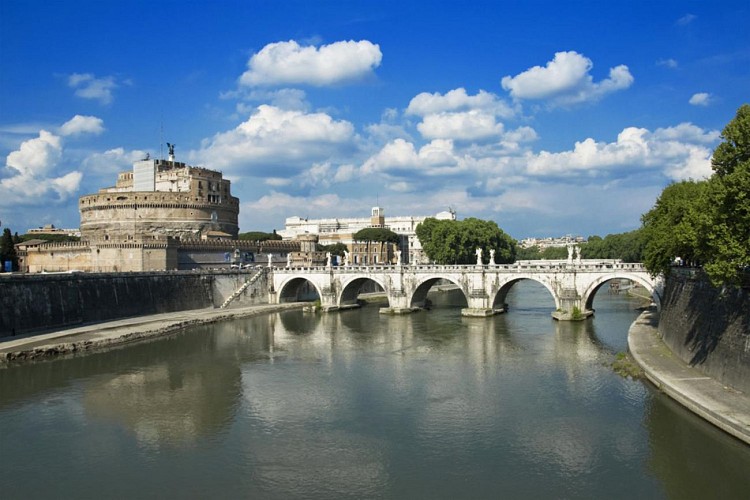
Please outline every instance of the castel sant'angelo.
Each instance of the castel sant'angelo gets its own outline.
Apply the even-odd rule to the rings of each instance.
[[[92,271],[97,272],[147,271],[186,269],[206,267],[228,267],[232,264],[253,262],[256,253],[276,253],[280,256],[298,249],[300,243],[285,241],[252,242],[238,240],[239,199],[231,195],[231,184],[220,172],[175,161],[174,145],[169,144],[168,160],[147,158],[134,163],[131,171],[119,172],[115,186],[100,189],[98,193],[82,196],[79,201],[81,242],[51,243],[36,240],[27,242],[19,248],[21,270],[28,272]]]

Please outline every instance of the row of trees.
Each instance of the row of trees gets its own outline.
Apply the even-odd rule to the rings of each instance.
[[[641,229],[628,232],[608,235],[603,238],[597,235],[589,236],[587,242],[580,244],[582,258],[589,259],[620,259],[626,262],[643,262],[645,242],[644,235]],[[566,259],[568,255],[567,247],[548,247],[542,250],[536,247],[519,249],[517,257],[520,260],[536,260],[540,259],[555,260]]]
[[[476,263],[475,248],[481,248],[483,262],[488,264],[490,257],[490,250],[495,250],[495,263],[511,263],[515,261],[517,249],[515,240],[501,230],[494,221],[487,221],[475,218],[468,218],[461,221],[451,220],[440,220],[433,218],[428,218],[416,227],[416,233],[427,256],[437,264],[471,264]]]
[[[721,136],[723,141],[715,150],[712,159],[713,175],[706,181],[685,181],[673,184],[664,189],[653,208],[643,216],[644,263],[651,273],[669,273],[676,256],[685,262],[701,264],[714,284],[739,285],[750,268],[750,105],[745,104],[739,108],[735,117],[724,129]]]

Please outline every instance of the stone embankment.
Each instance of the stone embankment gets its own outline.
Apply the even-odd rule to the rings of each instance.
[[[230,271],[185,271],[130,273],[64,273],[29,275],[0,275],[0,338],[70,328],[124,318],[217,307],[232,297],[232,307],[267,303],[267,275],[256,270]]]
[[[629,350],[634,359],[643,370],[646,377],[660,390],[696,414],[744,442],[750,444],[750,397],[746,394],[722,383],[688,364],[671,351],[660,337],[657,327],[658,320],[656,310],[644,311],[630,328],[628,336]]]
[[[629,347],[634,359],[643,369],[648,379],[665,393],[695,413],[750,445],[750,292],[746,289],[714,288],[703,274],[698,270],[677,269],[666,282],[660,313],[645,311],[631,327],[628,337]]]
[[[157,338],[172,334],[190,326],[241,318],[293,309],[303,308],[304,303],[289,303],[285,304],[247,306],[230,309],[203,309],[144,316],[61,330],[39,335],[29,335],[0,343],[0,365],[15,361],[43,359],[63,354],[74,354],[121,346],[131,342]]]

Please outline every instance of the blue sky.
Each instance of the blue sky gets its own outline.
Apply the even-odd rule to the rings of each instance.
[[[241,202],[240,231],[282,229],[285,217],[367,217],[372,206],[384,206],[387,215],[431,215],[451,207],[462,217],[493,219],[513,237],[608,234],[636,229],[664,186],[677,180],[710,176],[710,157],[721,131],[740,105],[750,101],[750,6],[745,1],[582,1],[472,2],[120,1],[0,0],[0,179],[0,221],[18,233],[45,224],[78,227],[77,197],[113,184],[117,174],[148,153],[155,158],[167,153],[161,142],[175,142],[177,159],[223,171]]]

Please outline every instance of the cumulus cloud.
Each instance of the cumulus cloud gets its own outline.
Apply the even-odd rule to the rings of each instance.
[[[556,53],[552,61],[548,62],[545,67],[535,66],[515,76],[504,76],[501,81],[502,87],[509,92],[515,100],[549,100],[551,104],[563,106],[597,100],[609,93],[627,88],[633,83],[634,79],[626,65],[620,65],[610,69],[608,78],[599,82],[594,82],[592,77],[589,73],[593,66],[592,60],[574,51]]]
[[[379,172],[413,176],[436,176],[456,174],[464,169],[464,164],[454,152],[453,142],[449,140],[439,139],[434,140],[417,150],[413,144],[402,139],[396,139],[386,145],[377,153],[364,162],[361,169],[364,174]]]
[[[446,112],[452,112],[476,110],[480,110],[488,114],[503,118],[513,117],[516,113],[516,109],[501,99],[497,95],[481,90],[474,96],[468,95],[464,88],[460,88],[449,91],[445,94],[423,92],[412,98],[405,113],[411,115],[424,116]]]
[[[664,175],[674,180],[681,180],[689,178],[698,179],[710,176],[712,172],[710,164],[711,150],[708,145],[716,141],[719,136],[717,131],[705,131],[687,122],[674,127],[658,129],[653,132],[643,128],[629,127],[623,130],[613,143],[596,142],[592,137],[576,143],[573,150],[555,153],[545,151],[529,156],[527,164],[528,173],[537,176],[567,176],[584,174],[601,175],[617,168],[625,171],[661,169]]]
[[[47,201],[59,200],[64,200],[76,193],[83,175],[76,170],[59,176],[53,171],[61,159],[63,152],[63,146],[61,137],[45,130],[40,130],[38,137],[23,141],[18,149],[8,154],[6,158],[6,166],[9,176],[0,180],[0,206],[31,205],[38,204],[41,197],[45,197]]]
[[[59,131],[60,135],[65,136],[79,135],[85,133],[91,133],[96,135],[100,134],[104,131],[103,120],[97,117],[77,115],[65,123],[61,126]]]
[[[249,119],[239,125],[235,129],[220,133],[209,139],[204,140],[201,149],[189,155],[191,159],[210,165],[214,168],[233,170],[252,165],[258,169],[256,173],[268,175],[278,175],[280,168],[296,171],[314,162],[336,156],[351,149],[354,139],[354,128],[352,124],[344,120],[337,121],[325,113],[306,113],[295,110],[286,110],[268,105],[261,105]]]
[[[131,168],[133,163],[146,157],[146,152],[142,150],[135,150],[127,151],[121,147],[108,150],[103,153],[95,153],[88,156],[83,162],[84,168],[89,172],[100,174],[110,174],[119,172]]]
[[[708,93],[697,93],[692,96],[689,100],[689,104],[696,106],[708,106],[712,100],[712,96]]]
[[[503,131],[503,125],[496,122],[494,115],[477,110],[462,112],[444,112],[425,116],[422,122],[416,127],[425,139],[449,139],[469,141],[474,141],[492,137],[499,137]]]
[[[381,64],[382,56],[379,46],[366,40],[358,41],[341,41],[319,47],[299,45],[295,40],[271,43],[252,56],[248,63],[248,70],[244,72],[239,81],[241,86],[264,86],[305,84],[316,86],[326,86],[358,79],[368,75]]]
[[[82,98],[87,99],[97,100],[104,105],[110,104],[113,100],[112,91],[118,87],[114,78],[110,76],[99,78],[92,74],[88,73],[83,74],[75,73],[68,76],[68,86],[75,89],[75,95]]]

